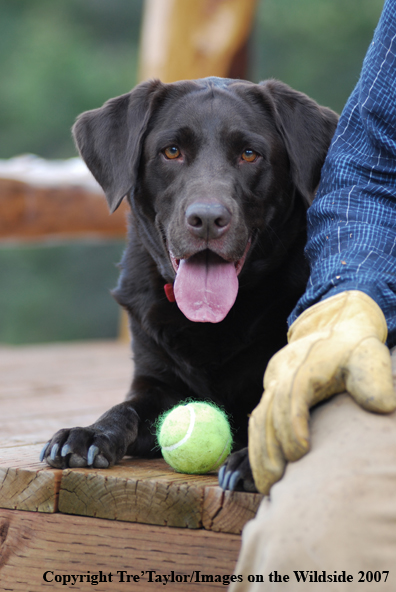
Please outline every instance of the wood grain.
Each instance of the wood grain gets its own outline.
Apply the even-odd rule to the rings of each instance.
[[[39,471],[35,472],[31,470],[4,468],[0,468],[0,507],[13,509],[44,512],[56,512],[61,475],[61,471]]]
[[[0,447],[0,508],[6,508],[30,511],[47,512],[56,512],[58,508],[58,500],[62,471],[52,469],[39,462],[39,455],[42,445],[23,445]]]
[[[161,459],[148,460],[136,458],[123,460],[120,464],[105,470],[93,469],[53,469],[37,461],[42,444],[0,448],[0,507],[37,512],[57,512],[131,522],[195,529],[202,528],[219,532],[240,534],[245,523],[255,515],[262,496],[243,492],[224,492],[218,487],[216,474],[198,476],[176,473]]]
[[[133,369],[129,345],[114,341],[93,342],[7,347],[0,345],[0,507],[43,512],[56,512],[62,471],[52,469],[39,462],[39,454],[44,444],[58,429],[78,425],[88,425],[113,405],[123,400],[128,389]]]
[[[244,525],[255,516],[264,495],[257,493],[236,492],[224,491],[219,487],[206,487],[204,493],[202,524],[204,528],[210,530],[218,532],[226,532],[236,534],[241,534]]]
[[[110,215],[103,193],[95,192],[83,187],[74,186],[44,187],[33,185],[17,180],[0,178],[0,239],[26,240],[73,237],[92,235],[110,238],[126,237],[126,213],[128,209],[127,202],[123,203],[114,214]]]
[[[48,576],[77,575],[98,574],[101,570],[103,575],[113,574],[112,583],[99,583],[94,589],[106,592],[124,591],[134,586],[141,590],[152,591],[162,589],[164,580],[149,581],[151,572],[151,579],[163,575],[185,577],[188,583],[183,584],[169,583],[167,589],[196,591],[219,589],[223,584],[209,581],[203,576],[222,577],[233,573],[240,546],[240,537],[202,530],[177,529],[56,514],[43,514],[5,510],[0,510],[0,589],[15,592],[37,592],[47,588],[58,588],[63,584],[43,582],[43,574],[47,571],[54,572]],[[119,571],[140,576],[138,583],[119,582]],[[86,590],[92,588],[91,584],[86,582],[68,586],[75,590]]]
[[[29,444],[43,444],[60,428],[89,425],[113,405],[122,402],[129,389],[133,371],[133,366],[129,344],[110,341],[45,344],[26,346],[0,346],[0,448]]]
[[[182,0],[175,0],[169,4],[162,0],[151,0],[146,2],[142,30],[140,54],[139,79],[158,78],[164,82],[170,82],[183,79],[196,79],[211,76],[228,77],[236,54],[248,39],[255,13],[256,0],[229,0],[225,2],[214,2],[210,0],[189,3]],[[173,59],[176,54],[178,59]]]
[[[184,528],[204,528],[210,530],[240,534],[245,523],[254,516],[263,495],[243,492],[224,493],[218,485],[217,474],[201,475],[188,475],[174,472],[162,459],[153,460],[131,459],[107,470],[70,469],[63,472],[59,496],[59,511],[65,513],[119,520]]]
[[[91,471],[87,469],[64,470],[60,489],[59,510],[63,512],[119,520],[186,528],[201,528],[205,485],[217,486],[217,478],[216,474],[200,476],[187,475],[174,472],[162,459],[154,460],[133,459],[104,471]]]

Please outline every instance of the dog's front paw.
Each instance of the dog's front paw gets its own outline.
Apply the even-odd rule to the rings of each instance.
[[[248,456],[248,448],[244,448],[231,454],[226,461],[221,467],[218,474],[219,484],[223,490],[240,491],[257,492],[254,482]]]
[[[108,411],[90,426],[59,430],[45,446],[41,452],[40,460],[45,461],[51,466],[56,468],[77,467],[85,467],[106,468],[113,465],[125,455],[128,447],[135,442],[138,434],[139,416],[130,403],[126,402],[115,406]]]
[[[51,466],[55,468],[78,467],[85,467],[106,468],[112,465],[124,455],[125,451],[120,451],[116,442],[112,441],[111,434],[108,434],[104,431],[91,426],[86,428],[78,427],[70,429],[60,429],[43,448],[40,455],[40,460],[45,461]]]

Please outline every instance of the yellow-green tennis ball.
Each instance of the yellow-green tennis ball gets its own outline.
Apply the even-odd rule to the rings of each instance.
[[[161,417],[157,430],[157,436],[163,457],[168,464],[178,472],[193,474],[202,474],[214,471],[221,465],[230,453],[232,446],[232,434],[226,414],[220,409],[212,404],[201,402],[190,402],[175,407]]]

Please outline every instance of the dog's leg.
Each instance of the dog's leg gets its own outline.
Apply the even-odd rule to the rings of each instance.
[[[177,395],[172,396],[169,392],[169,387],[147,377],[136,377],[126,401],[114,406],[90,426],[59,430],[44,447],[40,456],[40,460],[44,460],[51,466],[56,468],[77,467],[87,467],[106,468],[115,464],[126,454],[147,457],[161,456],[156,443],[154,423],[160,413],[177,403],[178,399]]]

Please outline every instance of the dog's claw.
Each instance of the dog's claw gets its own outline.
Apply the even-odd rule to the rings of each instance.
[[[45,458],[45,455],[49,445],[49,442],[47,442],[42,449],[40,453],[39,459],[41,463],[42,462],[43,462]]]
[[[242,476],[240,471],[238,470],[235,471],[226,469],[226,465],[223,465],[220,469],[218,475],[219,484],[221,488],[225,491],[227,490],[234,491],[236,487]]]
[[[59,444],[57,443],[55,443],[52,448],[51,450],[50,457],[51,460],[54,461],[57,455],[58,450],[59,446]]]
[[[229,487],[229,483],[232,473],[232,471],[226,471],[224,476],[223,477],[222,484],[221,486],[224,491],[228,489]]]
[[[241,477],[241,475],[240,471],[235,471],[231,473],[231,474],[228,485],[228,489],[231,491],[234,491],[236,486],[238,483]]]
[[[224,475],[226,470],[226,466],[224,464],[219,470],[218,475],[218,479],[219,485],[222,489],[223,487],[223,483]]]
[[[73,452],[69,444],[66,444],[62,447],[61,452],[61,456],[64,457]]]
[[[91,445],[88,450],[87,461],[87,465],[89,466],[93,466],[95,459],[99,452],[99,450],[98,446],[94,445]]]

